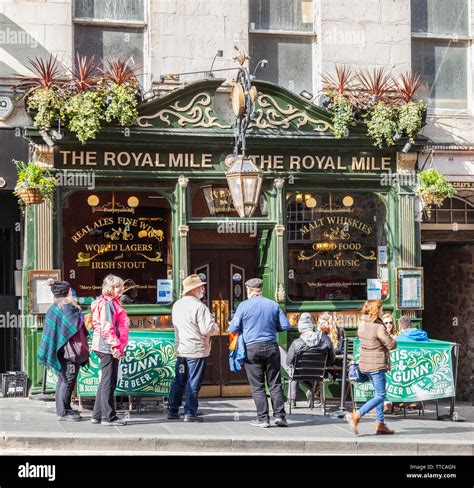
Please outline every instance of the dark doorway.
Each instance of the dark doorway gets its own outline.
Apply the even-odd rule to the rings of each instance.
[[[21,342],[20,315],[18,307],[19,296],[16,296],[15,287],[15,277],[16,263],[20,258],[20,248],[21,236],[19,223],[20,217],[16,198],[9,192],[0,192],[0,372],[19,370],[21,366]]]
[[[256,238],[233,235],[233,243],[226,243],[227,238],[214,231],[192,231],[191,262],[192,272],[200,275],[207,283],[207,294],[203,299],[212,311],[220,328],[219,335],[212,338],[212,349],[203,386],[202,395],[207,396],[220,396],[225,397],[250,395],[251,390],[244,370],[234,373],[229,371],[229,336],[228,329],[230,320],[238,304],[246,298],[244,284],[247,279],[255,276],[257,260]]]
[[[473,313],[474,301],[474,243],[438,242],[435,250],[422,252],[422,260],[424,269],[425,295],[425,306],[423,314],[423,327],[431,338],[460,344],[456,391],[457,400],[470,401],[474,400],[472,382],[472,329],[474,325]]]

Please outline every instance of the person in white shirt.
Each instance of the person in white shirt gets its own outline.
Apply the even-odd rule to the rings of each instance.
[[[184,417],[184,422],[195,422],[204,420],[198,413],[198,397],[206,367],[207,360],[211,350],[210,338],[218,333],[218,327],[209,309],[201,300],[204,295],[206,282],[202,281],[197,274],[193,274],[183,280],[183,297],[175,303],[172,309],[172,320],[175,331],[176,349],[177,359],[175,369],[175,378],[172,384],[168,401],[168,412],[167,419],[176,420],[180,418],[179,409],[182,403],[183,392],[185,392]]]

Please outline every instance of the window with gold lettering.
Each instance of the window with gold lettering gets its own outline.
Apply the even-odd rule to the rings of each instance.
[[[110,273],[118,276],[125,280],[125,292],[121,299],[123,305],[157,303],[157,280],[167,279],[171,274],[171,212],[169,204],[165,197],[157,193],[118,191],[80,191],[69,195],[63,206],[63,267],[65,279],[69,281],[76,293],[80,303],[88,304],[96,297],[100,295],[103,278]]]
[[[387,246],[385,228],[386,217],[385,206],[376,194],[366,193],[335,192],[331,193],[291,192],[286,195],[287,214],[288,265],[289,271],[288,294],[291,301],[360,300],[378,297],[384,299],[388,294]]]
[[[219,217],[238,218],[238,214],[233,204],[232,199],[228,185],[207,183],[209,184],[196,186],[193,190],[192,203],[192,217]],[[268,206],[265,197],[262,192],[259,199],[259,203],[254,213],[254,217],[268,216]]]

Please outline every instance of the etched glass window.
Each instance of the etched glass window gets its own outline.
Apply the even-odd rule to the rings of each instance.
[[[71,284],[81,302],[88,303],[101,294],[101,287],[104,277],[111,273],[127,280],[125,295],[122,300],[125,305],[157,303],[157,279],[167,279],[171,274],[171,210],[166,198],[156,193],[117,191],[80,191],[72,194],[66,200],[62,210],[63,232],[63,268],[64,276]]]
[[[287,194],[287,219],[288,265],[289,272],[288,289],[289,299],[293,301],[314,301],[367,300],[368,280],[388,280],[387,265],[387,245],[385,229],[386,215],[385,206],[376,195],[369,193],[359,193],[296,192]]]

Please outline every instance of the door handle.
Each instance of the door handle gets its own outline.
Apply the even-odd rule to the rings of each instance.
[[[212,307],[215,319],[215,321],[217,324],[219,328],[219,335],[222,334],[222,318],[221,301],[219,300],[214,300],[212,303]]]
[[[222,327],[221,332],[223,334],[228,334],[229,311],[229,301],[227,300],[223,300],[222,299],[221,304]]]

